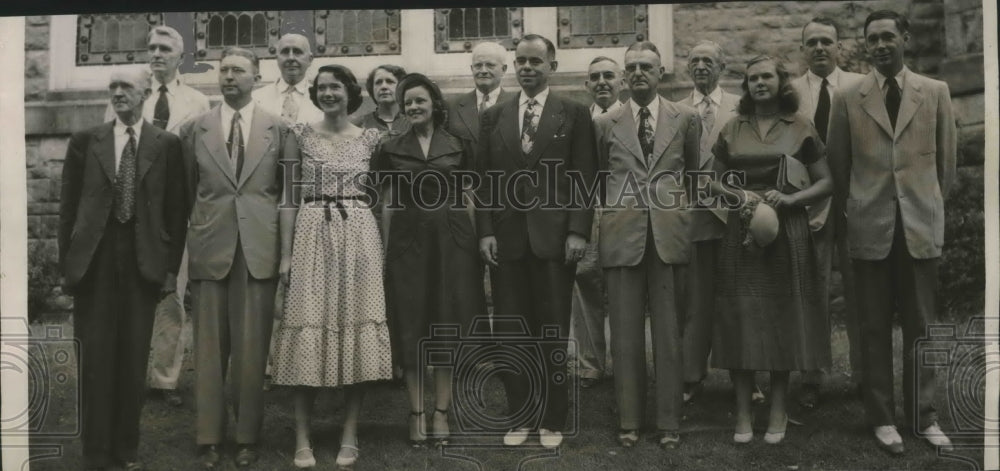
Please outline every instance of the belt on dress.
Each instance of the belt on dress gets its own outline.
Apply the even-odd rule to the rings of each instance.
[[[332,221],[332,212],[330,206],[335,205],[343,220],[346,220],[348,216],[346,209],[342,202],[345,200],[368,201],[370,199],[365,195],[344,195],[332,196],[324,195],[320,197],[305,198],[303,202],[308,203],[319,201],[323,202],[325,213],[325,221]]]

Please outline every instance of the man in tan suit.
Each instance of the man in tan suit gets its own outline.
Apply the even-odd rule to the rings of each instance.
[[[792,85],[799,97],[799,114],[813,121],[821,138],[825,141],[827,135],[831,101],[833,95],[860,81],[863,75],[842,70],[838,65],[841,48],[838,26],[830,18],[816,17],[803,27],[800,49],[809,64],[806,73],[792,81]],[[853,382],[858,383],[861,378],[861,351],[856,316],[854,281],[846,248],[846,239],[840,229],[845,223],[841,214],[831,219],[829,215],[830,197],[809,208],[818,264],[821,274],[821,294],[824,308],[829,308],[829,294],[835,234],[839,232],[842,236],[836,238],[839,268],[843,281],[846,310],[845,318],[850,350],[850,362]],[[798,401],[802,407],[810,409],[819,405],[823,371],[803,372],[801,389]]]
[[[904,48],[910,38],[908,19],[893,11],[881,10],[868,15],[864,29],[866,45],[874,70],[854,85],[834,95],[828,137],[828,151],[835,182],[835,207],[846,209],[848,246],[855,276],[864,360],[863,392],[868,423],[872,426],[879,446],[893,454],[903,454],[903,442],[895,427],[895,403],[893,395],[892,327],[893,313],[898,312],[903,328],[903,378],[905,413],[917,433],[933,445],[947,449],[952,446],[937,424],[937,415],[932,402],[935,387],[934,368],[913,363],[915,342],[936,319],[937,266],[944,241],[944,201],[954,177],[956,162],[956,128],[947,84],[912,72],[903,63]]]
[[[684,401],[689,402],[700,390],[702,381],[707,374],[709,356],[712,340],[712,321],[715,303],[713,278],[717,257],[716,253],[718,242],[724,235],[725,226],[722,220],[706,208],[700,208],[691,215],[692,258],[688,266],[686,308],[686,315],[683,321]],[[694,84],[692,93],[679,102],[695,109],[699,115],[702,126],[698,166],[699,171],[710,172],[713,168],[714,157],[711,150],[723,126],[735,116],[740,97],[725,91],[717,85],[725,66],[725,59],[722,48],[716,42],[701,40],[693,47],[689,54],[687,67]],[[711,204],[711,199],[703,204]]]
[[[682,365],[680,323],[684,307],[680,289],[684,268],[691,257],[690,212],[688,205],[687,172],[698,168],[701,131],[701,121],[693,109],[661,99],[656,90],[663,71],[659,52],[653,42],[639,41],[630,46],[625,54],[625,77],[632,98],[616,112],[603,115],[594,122],[599,166],[609,173],[602,200],[599,255],[607,283],[615,387],[619,412],[619,443],[628,449],[636,444],[643,424],[646,387],[645,312],[649,311],[655,371],[655,421],[660,446],[665,449],[676,447],[680,442],[679,427],[682,398]]]
[[[189,183],[191,208],[187,242],[189,246],[194,316],[197,423],[196,433],[203,463],[207,469],[219,467],[219,447],[225,436],[227,410],[224,389],[227,366],[232,366],[231,377],[236,422],[237,466],[248,466],[257,460],[256,448],[263,416],[263,394],[264,372],[272,326],[274,299],[279,272],[287,272],[290,260],[279,256],[279,244],[291,242],[279,234],[279,201],[283,186],[281,162],[287,131],[283,119],[255,106],[250,93],[259,78],[258,60],[253,52],[232,46],[223,52],[219,72],[223,103],[182,127],[181,132]],[[281,218],[281,234],[291,234],[285,218]]]
[[[172,27],[160,25],[152,28],[147,37],[148,52],[152,77],[152,95],[143,103],[142,118],[159,128],[176,135],[183,123],[209,110],[209,100],[204,94],[184,84],[179,75],[179,69],[184,53],[183,37]],[[186,349],[189,345],[191,326],[183,308],[188,279],[187,272],[188,255],[185,250],[177,277],[176,295],[164,299],[158,307],[153,330],[149,362],[148,383],[153,390],[160,391],[163,398],[169,405],[180,406],[184,402],[178,391],[178,382]],[[109,105],[105,115],[105,122],[115,119],[114,109]]]

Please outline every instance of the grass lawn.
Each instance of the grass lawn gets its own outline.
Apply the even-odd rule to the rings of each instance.
[[[891,457],[878,450],[863,423],[863,410],[850,389],[846,365],[846,339],[841,328],[836,330],[833,341],[835,364],[824,390],[824,402],[817,411],[793,410],[792,418],[803,425],[792,425],[783,444],[771,447],[761,441],[767,418],[766,404],[757,406],[755,442],[742,448],[731,444],[732,428],[730,386],[725,371],[712,371],[702,395],[684,410],[682,447],[672,452],[661,451],[652,440],[653,433],[647,430],[640,444],[630,451],[619,448],[615,442],[616,420],[613,383],[605,380],[592,389],[580,390],[580,401],[573,410],[579,414],[581,426],[577,435],[566,440],[557,455],[539,447],[536,439],[529,439],[530,446],[511,449],[498,448],[499,438],[458,438],[446,450],[412,450],[406,443],[406,405],[403,391],[397,386],[382,383],[373,387],[366,399],[360,434],[362,454],[356,470],[515,470],[522,461],[524,470],[758,469],[762,470],[971,469],[970,464],[953,458],[938,457],[934,451],[901,428],[908,453],[900,458]],[[199,470],[195,449],[192,373],[189,367],[182,376],[185,405],[176,409],[152,397],[146,403],[143,415],[140,455],[150,470]],[[267,393],[260,470],[296,469],[291,464],[294,444],[292,406],[289,391],[278,388]],[[342,394],[332,389],[319,395],[314,422],[314,446],[320,469],[333,469],[339,441],[339,423],[342,418]],[[33,452],[32,470],[79,470],[81,453],[79,439],[33,439],[32,446],[54,445],[62,447],[57,457],[42,458],[42,450]],[[62,430],[72,430],[76,423],[76,403],[70,388],[55,388],[50,395],[50,410],[45,423]],[[971,447],[954,453],[960,458],[982,465],[981,437],[956,437],[956,445],[967,444]],[[500,409],[503,399],[499,382],[492,377],[484,388],[487,408]],[[941,387],[939,391],[943,428],[947,431],[954,429]],[[75,362],[54,366],[53,373],[75,371]],[[233,450],[227,449],[225,469],[235,469],[231,461]],[[71,336],[72,326],[64,322],[63,336]],[[758,383],[766,385],[766,375],[758,374]],[[901,337],[896,331],[897,348]],[[897,392],[901,380],[897,374]]]

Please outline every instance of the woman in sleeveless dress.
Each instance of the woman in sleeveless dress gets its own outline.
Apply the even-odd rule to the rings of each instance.
[[[312,100],[326,115],[321,122],[294,125],[291,129],[298,149],[285,153],[296,159],[285,171],[292,171],[294,184],[286,194],[286,204],[298,205],[298,211],[283,211],[283,217],[295,218],[293,246],[282,250],[291,250],[291,268],[283,267],[283,281],[288,284],[284,319],[275,335],[273,375],[274,384],[294,386],[296,430],[296,448],[294,463],[298,468],[315,466],[310,438],[309,417],[318,388],[343,387],[347,404],[337,465],[352,465],[358,456],[357,424],[366,382],[392,379],[390,340],[386,322],[383,280],[383,252],[376,221],[369,208],[363,182],[368,175],[370,158],[379,140],[379,132],[359,128],[349,122],[348,115],[361,104],[360,88],[350,70],[337,64],[320,67],[310,92]]]

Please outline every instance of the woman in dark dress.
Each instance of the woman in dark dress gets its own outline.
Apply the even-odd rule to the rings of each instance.
[[[819,201],[833,190],[823,145],[811,122],[797,114],[798,100],[790,84],[789,74],[780,62],[767,56],[758,56],[748,62],[737,116],[725,125],[713,149],[719,172],[734,171],[742,173],[743,179],[724,179],[714,185],[729,200],[741,201],[744,207],[729,211],[726,233],[722,242],[716,274],[717,312],[713,343],[713,367],[730,369],[736,395],[737,409],[734,443],[748,443],[753,437],[751,399],[755,370],[769,371],[771,378],[771,406],[765,442],[775,444],[783,439],[787,424],[786,402],[789,374],[792,370],[817,370],[830,364],[829,324],[822,306],[819,274],[805,206]],[[778,234],[773,242],[763,247],[748,234],[749,221],[757,204],[767,204],[777,212]],[[783,158],[792,158],[805,165],[811,182],[800,190],[787,186],[778,191],[779,164]]]
[[[386,293],[391,309],[390,329],[398,359],[402,365],[410,403],[409,437],[414,446],[420,446],[426,439],[422,394],[419,342],[422,338],[436,339],[431,327],[455,325],[464,334],[472,318],[486,313],[482,279],[483,269],[477,253],[477,238],[453,171],[474,169],[471,144],[446,132],[446,106],[439,88],[422,74],[409,74],[401,81],[397,89],[397,96],[412,127],[408,132],[383,144],[372,163],[373,170],[404,172],[405,178],[392,179],[392,189],[402,207],[392,211],[392,229],[388,239],[386,259]],[[448,414],[451,401],[452,368],[434,368],[434,410],[431,422],[432,438],[443,443],[449,435]]]

